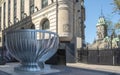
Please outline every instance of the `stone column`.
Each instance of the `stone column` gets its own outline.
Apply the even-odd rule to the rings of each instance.
[[[41,0],[34,0],[35,2],[35,10],[37,10],[37,9],[40,10],[41,8]],[[37,11],[35,11],[35,12],[36,12]]]
[[[14,22],[14,0],[11,0],[11,12],[10,10],[11,18],[10,16],[11,20],[12,25]]]
[[[30,0],[25,0],[25,9],[24,10],[27,16],[31,15],[30,14]]]
[[[4,24],[3,26],[4,22],[3,24],[4,20],[3,22],[4,18],[4,2],[1,6],[1,25],[2,31],[4,28]]]
[[[70,40],[72,36],[71,35],[73,34],[70,32],[71,31],[71,28],[70,28],[70,17],[71,16],[69,11],[69,6],[68,5],[67,2],[64,2],[65,1],[61,2],[61,4],[59,4],[59,2],[58,2],[59,7],[58,7],[58,33],[60,37],[65,37],[65,38],[68,38],[66,40]],[[65,40],[65,39],[64,40]]]
[[[6,14],[5,18],[6,17],[5,19],[6,27],[8,27],[8,0],[6,0],[6,11],[5,9],[6,13],[5,16]]]
[[[18,20],[21,20],[21,0],[17,0],[17,14],[16,12]]]

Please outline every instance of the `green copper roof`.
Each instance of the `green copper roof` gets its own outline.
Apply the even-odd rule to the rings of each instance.
[[[115,42],[120,41],[120,40],[117,36],[116,38],[113,38],[112,42]]]
[[[107,36],[102,40],[108,42],[111,40],[108,36]]]
[[[98,21],[97,26],[100,25],[106,25],[106,21],[104,17],[105,16],[100,16],[102,17],[99,17]]]
[[[106,40],[106,42],[110,42],[111,40],[111,38],[107,36],[103,39],[104,43]],[[116,37],[112,39],[113,44],[114,43],[118,41],[120,41],[120,39],[117,37]]]

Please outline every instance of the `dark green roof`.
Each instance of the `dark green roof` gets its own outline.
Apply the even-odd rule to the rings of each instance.
[[[98,21],[97,26],[102,25],[106,25],[106,21],[104,17],[105,16],[100,16],[102,17],[99,17]]]

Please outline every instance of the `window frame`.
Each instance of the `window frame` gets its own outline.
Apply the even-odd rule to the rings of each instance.
[[[6,1],[4,4],[4,16],[3,19],[4,17],[3,23],[4,28],[3,26],[4,30],[6,27],[6,22],[5,24],[6,18]]]
[[[10,19],[11,17],[10,18],[11,12],[10,13],[11,10],[11,2],[12,1],[8,0],[8,26],[10,26]]]
[[[30,15],[34,13],[34,0],[30,0]]]
[[[48,0],[42,0],[41,4],[42,2],[41,6],[42,4],[42,8],[46,8],[44,7],[48,6]]]
[[[14,23],[16,23],[17,13],[17,2],[18,1],[14,0]]]
[[[43,21],[42,26],[42,30],[45,30],[50,29],[50,23],[48,19],[47,19]]]
[[[21,0],[21,19],[24,19],[24,8],[25,0]]]

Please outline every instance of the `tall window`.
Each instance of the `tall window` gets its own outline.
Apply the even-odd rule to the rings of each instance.
[[[8,26],[10,26],[10,10],[11,12],[10,7],[11,6],[10,2],[11,4],[10,0],[8,0]]]
[[[79,0],[76,0],[76,2],[79,2]]]
[[[4,18],[3,23],[4,27],[3,27],[5,30],[6,26],[5,22],[6,18],[6,3],[4,3]]]
[[[0,8],[0,32],[1,30],[1,6]]]
[[[0,42],[2,42],[2,38],[0,36]]]
[[[46,7],[48,4],[48,0],[42,0],[42,8]]]
[[[49,21],[47,18],[42,24],[42,29],[45,30],[50,28]]]
[[[24,1],[26,0],[21,0],[21,19],[25,18],[24,17]]]
[[[14,23],[16,23],[16,18],[17,14],[15,13],[17,13],[16,9],[17,11],[17,2],[18,1],[14,0]]]
[[[34,0],[30,0],[30,14],[33,14],[34,12]]]

